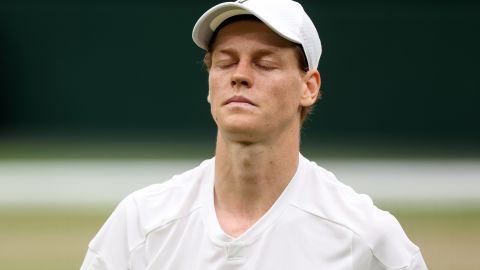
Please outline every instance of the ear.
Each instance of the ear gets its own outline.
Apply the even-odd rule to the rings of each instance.
[[[304,79],[304,85],[300,103],[304,107],[308,107],[314,104],[317,100],[320,94],[320,87],[321,83],[320,74],[318,70],[310,70],[305,74]]]
[[[210,92],[209,90],[207,97],[207,101],[210,105],[211,103],[211,101]]]

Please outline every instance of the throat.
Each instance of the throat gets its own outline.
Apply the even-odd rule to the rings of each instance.
[[[263,200],[255,200],[245,201],[242,203],[238,201],[227,201],[219,199],[215,195],[215,209],[218,222],[223,231],[228,235],[234,238],[236,238],[243,234],[250,228],[256,224],[269,210],[274,204],[276,198],[269,201]]]
[[[233,237],[237,237],[244,233],[261,219],[273,206],[293,178],[297,169],[299,160],[298,147],[283,147],[290,144],[285,142],[275,145],[258,143],[249,145],[224,141],[219,133],[216,151],[214,185],[214,204],[218,222],[223,231]]]
[[[217,209],[216,211],[219,224],[223,231],[228,235],[234,238],[237,238],[243,234],[257,222],[261,217],[261,215],[257,216],[243,216],[236,213],[230,213]]]
[[[243,234],[266,214],[272,207],[278,199],[284,190],[288,182],[282,185],[277,182],[265,181],[254,181],[250,180],[237,182],[233,181],[220,183],[216,182],[214,190],[214,204],[218,222],[223,231],[232,237],[237,237]]]

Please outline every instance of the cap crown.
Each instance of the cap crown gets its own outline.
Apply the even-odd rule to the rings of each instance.
[[[305,53],[308,63],[309,69],[317,69],[322,49],[320,39],[313,23],[300,4],[291,0],[239,0],[235,2],[227,2],[219,4],[211,8],[202,15],[195,24],[192,34],[193,41],[201,48],[207,50],[208,45],[214,32],[221,23],[227,19],[234,16],[246,14],[250,14],[258,18],[264,23],[273,31],[282,37],[288,40],[301,45]]]

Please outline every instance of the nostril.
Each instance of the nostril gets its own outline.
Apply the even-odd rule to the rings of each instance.
[[[245,87],[249,88],[251,85],[251,81],[247,78],[242,78],[238,77],[236,78],[232,78],[231,81],[231,86],[234,87]]]

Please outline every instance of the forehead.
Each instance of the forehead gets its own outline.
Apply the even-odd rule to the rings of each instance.
[[[267,26],[259,20],[238,20],[230,23],[222,27],[216,34],[212,43],[211,50],[213,52],[216,48],[241,43],[247,43],[245,42],[255,43],[271,47],[272,49],[279,48],[291,48],[296,46],[294,43],[285,39],[274,32]]]

